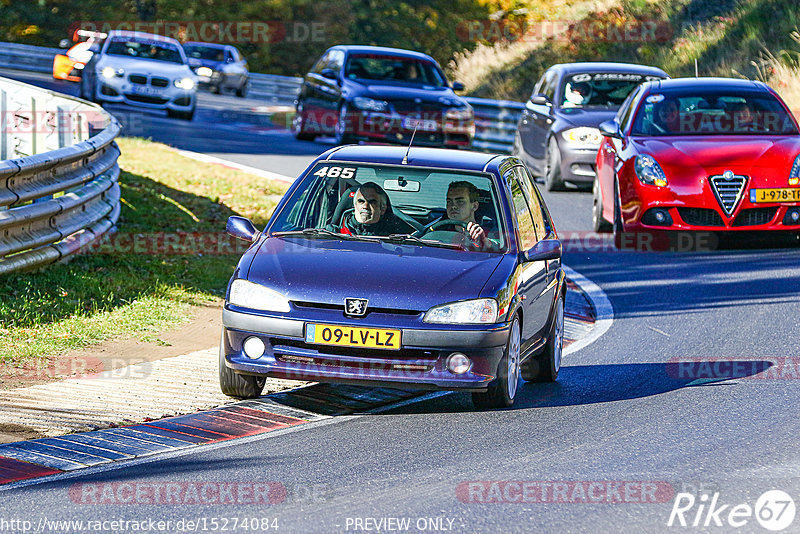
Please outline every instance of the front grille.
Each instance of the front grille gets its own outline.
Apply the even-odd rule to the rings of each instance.
[[[740,226],[751,226],[764,225],[770,223],[774,218],[779,207],[763,207],[761,208],[744,209],[738,214],[732,226],[742,227]]]
[[[733,212],[739,201],[747,181],[747,177],[739,175],[730,175],[728,178],[723,175],[717,175],[709,178],[709,181],[717,199],[726,214],[729,215]]]
[[[434,367],[433,363],[429,365],[416,363],[410,364],[390,364],[379,362],[359,362],[347,361],[325,358],[277,354],[276,358],[279,362],[331,367],[369,370],[392,371],[400,371],[425,373],[431,371]]]
[[[395,110],[399,113],[407,114],[408,113],[423,113],[433,115],[433,116],[420,117],[427,119],[440,117],[443,112],[442,106],[436,103],[426,102],[418,103],[412,100],[393,100],[391,103]]]
[[[725,226],[722,218],[717,211],[711,209],[678,207],[678,212],[685,223],[694,226]]]
[[[134,74],[130,74],[132,75],[129,75],[129,81],[132,83],[142,85],[146,85],[147,83],[147,76]]]
[[[152,104],[158,104],[160,105],[165,103],[169,100],[166,98],[126,93],[126,97],[131,100],[137,102]]]
[[[157,87],[167,87],[169,83],[169,80],[164,78],[154,77],[152,77],[150,82],[152,86]]]
[[[367,348],[362,348],[316,344],[308,344],[304,341],[300,340],[277,338],[269,338],[270,343],[276,355],[282,353],[296,356],[309,357],[344,356],[362,358],[366,360],[373,358],[403,360],[427,360],[432,364],[438,356],[433,351],[417,349],[386,350]],[[291,349],[300,349],[299,351]]]
[[[345,309],[344,304],[334,304],[300,301],[291,301],[295,306],[299,308],[324,309],[341,311],[343,314]],[[389,308],[372,307],[368,306],[367,311],[367,315],[371,313],[381,313],[399,315],[406,315],[415,316],[423,312],[417,310],[413,310]]]

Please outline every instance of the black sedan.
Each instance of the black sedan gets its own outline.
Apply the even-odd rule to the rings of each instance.
[[[362,140],[407,144],[413,133],[415,145],[457,148],[467,148],[471,146],[475,130],[473,109],[464,99],[456,95],[454,91],[463,90],[463,85],[457,82],[449,83],[439,65],[428,55],[407,50],[366,46],[335,46],[328,50],[305,77],[297,102],[293,127],[296,138],[303,140],[311,140],[320,135],[334,135],[338,144],[348,144]]]
[[[520,380],[552,383],[560,370],[564,327],[565,273],[561,266],[561,245],[543,199],[524,165],[515,157],[414,147],[406,157],[406,147],[351,146],[332,149],[317,158],[290,189],[261,233],[246,218],[230,217],[227,232],[253,243],[236,266],[226,294],[220,355],[220,383],[223,393],[236,397],[258,397],[267,377],[471,392],[477,407],[505,407],[513,404]]]
[[[199,86],[207,88],[214,93],[220,93],[226,90],[231,90],[238,96],[242,97],[246,96],[249,79],[249,71],[247,62],[235,47],[221,44],[198,42],[188,42],[183,45],[190,66],[197,76]]]
[[[537,176],[543,177],[547,190],[562,190],[567,183],[573,186],[589,186],[593,183],[596,171],[594,160],[603,137],[598,128],[601,123],[614,117],[621,104],[636,87],[643,82],[668,78],[665,72],[655,67],[618,63],[586,62],[554,65],[547,70],[537,83],[518,123],[513,153],[525,161]]]

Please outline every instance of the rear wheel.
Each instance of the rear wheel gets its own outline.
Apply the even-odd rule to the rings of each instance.
[[[597,176],[593,183],[593,198],[592,215],[593,229],[595,232],[604,233],[611,231],[611,224],[603,218],[603,210],[602,197],[599,184],[599,179]]]
[[[221,338],[219,352],[219,381],[221,390],[223,394],[233,397],[246,399],[259,397],[265,385],[266,378],[253,376],[240,375],[236,373],[226,365],[224,346]]]
[[[564,324],[564,300],[560,293],[555,305],[553,319],[547,341],[542,351],[537,355],[531,357],[522,364],[521,369],[522,378],[527,382],[552,382],[556,381],[561,365],[563,346]]]
[[[511,327],[505,352],[498,366],[498,376],[485,392],[477,392],[472,394],[473,403],[476,408],[485,409],[504,408],[513,405],[517,390],[520,376],[521,332],[519,318],[515,316]]]
[[[559,191],[564,189],[564,183],[561,171],[561,156],[556,139],[552,136],[549,140],[546,160],[545,179],[545,183],[547,191]]]

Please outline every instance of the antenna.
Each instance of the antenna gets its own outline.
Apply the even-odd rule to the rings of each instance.
[[[411,140],[410,140],[408,148],[401,163],[401,164],[406,165],[408,162],[408,155],[410,151],[411,146],[412,146],[416,131],[419,124],[419,120],[418,119],[415,123],[414,130],[413,129]]]
[[[699,77],[698,72],[698,62],[696,57],[694,61],[695,71],[695,77]]]

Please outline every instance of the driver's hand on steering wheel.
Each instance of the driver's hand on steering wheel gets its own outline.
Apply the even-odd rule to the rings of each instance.
[[[469,222],[467,226],[467,231],[471,239],[482,249],[485,247],[487,238],[486,233],[481,226],[474,222]]]

